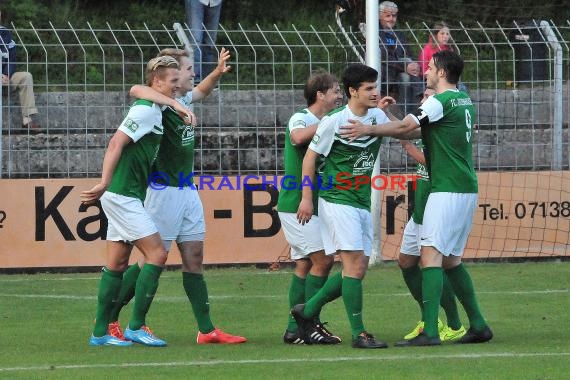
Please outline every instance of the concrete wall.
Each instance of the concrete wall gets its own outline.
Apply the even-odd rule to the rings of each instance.
[[[15,94],[3,95],[3,156],[2,171],[6,178],[8,171],[12,177],[45,177],[48,172],[50,177],[66,176],[79,177],[99,175],[104,150],[108,140],[119,124],[130,102],[125,92],[51,92],[37,94],[37,105],[40,111],[40,121],[46,133],[30,136],[21,127],[21,114]],[[197,140],[196,169],[206,174],[271,173],[282,169],[282,152],[285,125],[291,113],[304,106],[301,90],[284,90],[275,92],[267,90],[255,91],[217,90],[203,102],[194,106],[200,123]],[[474,154],[477,167],[483,169],[538,168],[550,168],[552,157],[552,97],[550,86],[520,89],[472,91],[471,95],[478,108],[478,122],[481,128],[475,133]],[[413,164],[403,153],[397,140],[387,141],[381,155],[382,168],[399,170]],[[563,89],[565,110],[564,123],[568,125],[568,86]],[[564,130],[564,163],[568,162],[568,134]]]

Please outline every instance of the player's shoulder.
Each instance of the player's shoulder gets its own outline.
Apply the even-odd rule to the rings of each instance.
[[[306,108],[297,111],[293,114],[289,120],[288,126],[291,129],[299,127],[304,127],[309,125],[318,123],[319,119]]]
[[[436,102],[440,103],[442,107],[471,106],[473,105],[472,101],[468,93],[460,91],[456,89],[449,89],[431,97],[427,100],[433,99],[432,102]]]
[[[137,106],[146,107],[153,107],[154,103],[154,102],[151,101],[146,99],[136,99],[132,104],[133,107]]]
[[[461,97],[463,93],[456,89],[447,89],[442,92],[434,94],[434,95],[427,99],[433,99],[437,100],[441,102],[450,99]]]
[[[136,99],[132,104],[128,112],[128,116],[133,117],[142,118],[149,117],[152,115],[161,115],[160,108],[153,102],[149,100],[143,99]]]
[[[372,120],[372,124],[380,124],[388,122],[390,120],[384,111],[383,111],[379,108],[369,108],[368,111],[367,115],[367,119],[368,119]]]
[[[182,105],[187,108],[189,108],[193,102],[193,98],[192,91],[188,91],[184,96],[176,98],[176,101]]]
[[[343,105],[339,107],[332,110],[328,112],[325,116],[332,117],[340,117],[343,112],[344,111],[345,111],[347,106],[345,105]]]
[[[129,111],[142,112],[148,112],[155,111],[155,103],[149,100],[145,99],[136,99],[131,105],[131,107]]]
[[[368,111],[368,115],[371,117],[373,117],[383,122],[384,119],[389,120],[387,116],[383,110],[379,108],[370,108]]]
[[[294,120],[305,119],[311,115],[311,114],[307,108],[302,108],[304,109],[299,109],[295,111],[295,113],[291,116],[290,120]]]

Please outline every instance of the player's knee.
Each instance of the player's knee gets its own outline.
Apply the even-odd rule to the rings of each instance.
[[[305,258],[301,259],[295,260],[295,275],[301,278],[306,278],[307,274],[308,274],[312,267],[312,261],[307,258]]]
[[[203,266],[201,261],[199,262],[183,262],[182,264],[182,268],[183,272],[186,272],[198,274],[202,274],[203,272]]]
[[[125,272],[128,266],[128,262],[124,261],[126,262],[121,262],[107,263],[106,268],[112,271],[117,272]]]
[[[163,248],[152,252],[146,257],[146,261],[147,263],[159,266],[164,266],[166,262],[167,258],[167,251]]]
[[[456,267],[461,264],[461,256],[455,256],[451,255],[449,256],[443,257],[442,262],[442,266],[444,270],[450,270]]]
[[[400,253],[398,257],[398,264],[401,269],[404,269],[412,267],[419,264],[419,257],[417,256]]]
[[[327,255],[323,252],[319,252],[311,255],[312,268],[311,271],[316,275],[322,276],[326,276],[330,271],[334,262],[334,257],[330,255]]]

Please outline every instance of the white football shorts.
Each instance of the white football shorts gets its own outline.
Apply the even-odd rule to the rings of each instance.
[[[405,227],[403,233],[400,251],[403,254],[416,256],[420,256],[420,231],[421,225],[414,222],[413,218],[410,218]]]
[[[320,229],[320,221],[318,216],[313,215],[308,223],[303,225],[298,222],[296,213],[278,212],[279,216],[286,241],[288,242],[291,248],[290,251],[290,256],[292,260],[296,260],[308,258],[310,254],[324,249]]]
[[[422,226],[420,230],[420,242],[421,246],[430,246],[434,247],[445,256],[453,255],[458,256],[462,255],[472,226],[473,218],[477,205],[477,193],[459,193],[437,192],[430,194],[426,206]]]
[[[145,201],[145,206],[154,221],[163,240],[166,251],[170,249],[171,244],[174,240],[178,243],[190,241],[204,241],[205,233],[205,224],[203,206],[197,190],[195,188],[185,187],[181,188],[170,186],[163,189],[157,189],[147,188],[147,193]]]
[[[319,197],[319,213],[321,229],[321,234],[326,254],[336,254],[338,250],[363,251],[365,256],[370,256],[372,247],[372,239],[373,233],[372,228],[371,213],[367,210],[346,205],[329,202]]]
[[[107,240],[112,241],[123,241],[131,243],[137,240],[151,235],[159,231],[140,199],[125,196],[107,191],[100,198],[101,204],[108,220]]]

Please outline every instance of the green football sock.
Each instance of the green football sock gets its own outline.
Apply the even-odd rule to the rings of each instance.
[[[362,317],[363,301],[363,297],[362,280],[355,278],[344,276],[342,284],[342,297],[351,328],[352,338],[356,339],[360,333],[364,332],[365,330]]]
[[[424,326],[424,331],[425,335],[431,338],[438,337],[438,315],[442,290],[443,278],[442,273],[443,271],[441,267],[427,267],[422,269],[422,290],[423,304]]]
[[[321,289],[309,300],[305,304],[303,315],[307,318],[311,319],[320,314],[322,307],[327,303],[341,296],[342,290],[343,278],[341,272],[339,272],[329,277]]]
[[[131,319],[128,326],[132,330],[139,330],[145,323],[145,317],[151,305],[159,284],[159,278],[163,268],[152,264],[146,263],[141,270],[136,283],[133,312]]]
[[[192,309],[198,325],[200,332],[204,333],[208,333],[214,330],[213,324],[210,318],[208,295],[206,283],[202,274],[183,272],[183,285],[188,298],[191,304]]]
[[[459,329],[462,325],[459,315],[456,300],[455,294],[452,286],[445,272],[443,274],[443,283],[441,299],[440,304],[445,312],[448,326],[455,330]]]
[[[403,278],[411,294],[418,304],[422,313],[422,317],[421,320],[423,320],[423,314],[422,291],[422,273],[419,265],[415,265],[408,268],[400,268],[402,272]]]
[[[300,304],[305,302],[306,286],[306,280],[297,276],[298,275],[293,274],[291,280],[288,297],[289,303],[289,310],[291,310],[295,305]],[[297,331],[298,327],[295,320],[289,312],[287,330],[294,332]]]
[[[465,310],[469,319],[470,325],[473,329],[480,331],[484,329],[487,325],[487,324],[480,310],[476,297],[473,284],[470,275],[462,263],[456,267],[446,271],[448,277],[458,298]]]
[[[99,286],[98,295],[98,300],[95,324],[93,334],[96,337],[100,337],[106,335],[107,333],[108,324],[111,322],[110,318],[110,314],[115,304],[121,288],[121,284],[124,272],[112,271],[104,267]]]
[[[138,277],[141,270],[137,262],[128,268],[123,275],[123,279],[121,285],[121,289],[116,303],[111,312],[110,317],[110,322],[118,321],[120,312],[124,306],[126,306],[134,296],[135,292],[136,282]]]
[[[306,278],[305,293],[305,299],[303,302],[307,301],[311,298],[323,287],[327,280],[328,276],[322,277],[313,275],[309,273]],[[320,317],[319,313],[313,318],[319,319]]]

